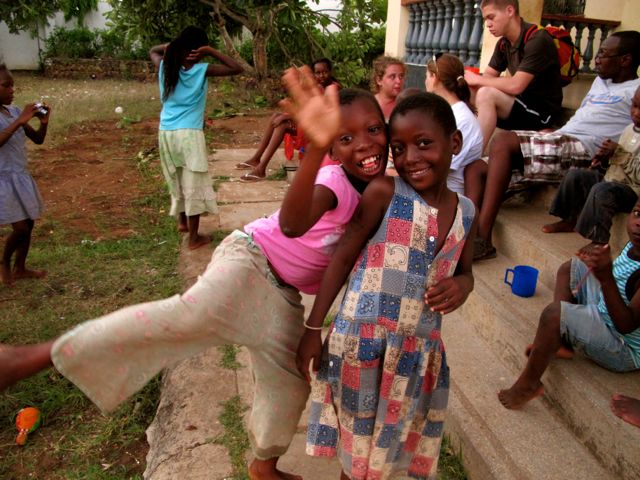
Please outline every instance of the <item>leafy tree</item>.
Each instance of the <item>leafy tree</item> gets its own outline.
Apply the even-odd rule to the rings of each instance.
[[[38,29],[42,26],[48,25],[49,19],[53,17],[57,12],[62,12],[66,21],[76,18],[81,25],[86,14],[97,8],[98,0],[2,0],[0,3],[0,17],[8,26],[10,33],[18,33],[22,31],[30,32],[34,37],[38,35]]]

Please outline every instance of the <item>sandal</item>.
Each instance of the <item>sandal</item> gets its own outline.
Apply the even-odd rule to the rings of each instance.
[[[491,242],[480,237],[476,237],[474,241],[474,245],[473,260],[483,260],[495,258],[497,254],[495,247],[491,243]]]
[[[234,168],[237,170],[246,170],[255,168],[258,165],[256,164],[251,164],[247,162],[243,162],[236,164]]]
[[[266,177],[262,177],[252,174],[248,173],[240,177],[240,182],[247,183],[254,183],[258,182],[263,181],[267,178]]]

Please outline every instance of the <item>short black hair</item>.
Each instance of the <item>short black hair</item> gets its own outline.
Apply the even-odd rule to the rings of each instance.
[[[396,116],[401,115],[406,115],[409,111],[418,110],[434,119],[441,127],[446,135],[452,135],[457,129],[456,121],[452,110],[448,102],[438,95],[426,92],[421,92],[407,97],[398,103],[392,112],[389,122],[391,126]]]
[[[611,37],[617,37],[619,41],[618,53],[624,55],[629,53],[632,57],[632,67],[634,74],[640,64],[640,32],[636,31],[622,31],[618,32],[611,33]]]
[[[362,89],[352,88],[346,88],[339,91],[339,104],[342,106],[346,105],[350,105],[357,100],[363,100],[367,101],[374,106],[384,124],[384,115],[380,106],[374,95],[370,92]]]
[[[312,61],[310,65],[312,70],[314,69],[315,65],[320,63],[324,63],[331,72],[333,70],[332,66],[332,62],[327,58],[320,58]]]

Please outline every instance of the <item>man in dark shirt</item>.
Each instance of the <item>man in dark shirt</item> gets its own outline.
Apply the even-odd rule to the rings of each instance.
[[[555,124],[561,111],[562,91],[557,50],[550,34],[543,30],[533,32],[525,43],[525,35],[532,25],[524,21],[519,15],[518,0],[483,0],[480,5],[485,23],[492,35],[500,37],[488,66],[482,75],[466,71],[465,78],[472,88],[477,88],[475,99],[480,124],[486,146],[496,126],[508,130],[538,130],[549,128]],[[501,71],[509,71],[510,76],[500,77]]]

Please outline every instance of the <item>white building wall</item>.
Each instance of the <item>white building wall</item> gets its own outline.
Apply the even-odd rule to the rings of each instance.
[[[75,20],[70,22],[65,22],[64,17],[62,13],[57,13],[50,21],[49,25],[41,30],[38,38],[33,38],[29,32],[21,32],[18,34],[11,34],[5,22],[0,22],[0,62],[6,63],[9,69],[16,70],[37,70],[39,67],[39,53],[40,49],[44,48],[44,39],[52,32],[55,27],[75,28],[76,24]],[[103,15],[111,9],[107,2],[100,0],[96,11],[92,12],[85,17],[84,22],[85,26],[90,29],[102,29],[106,28],[106,17]]]

